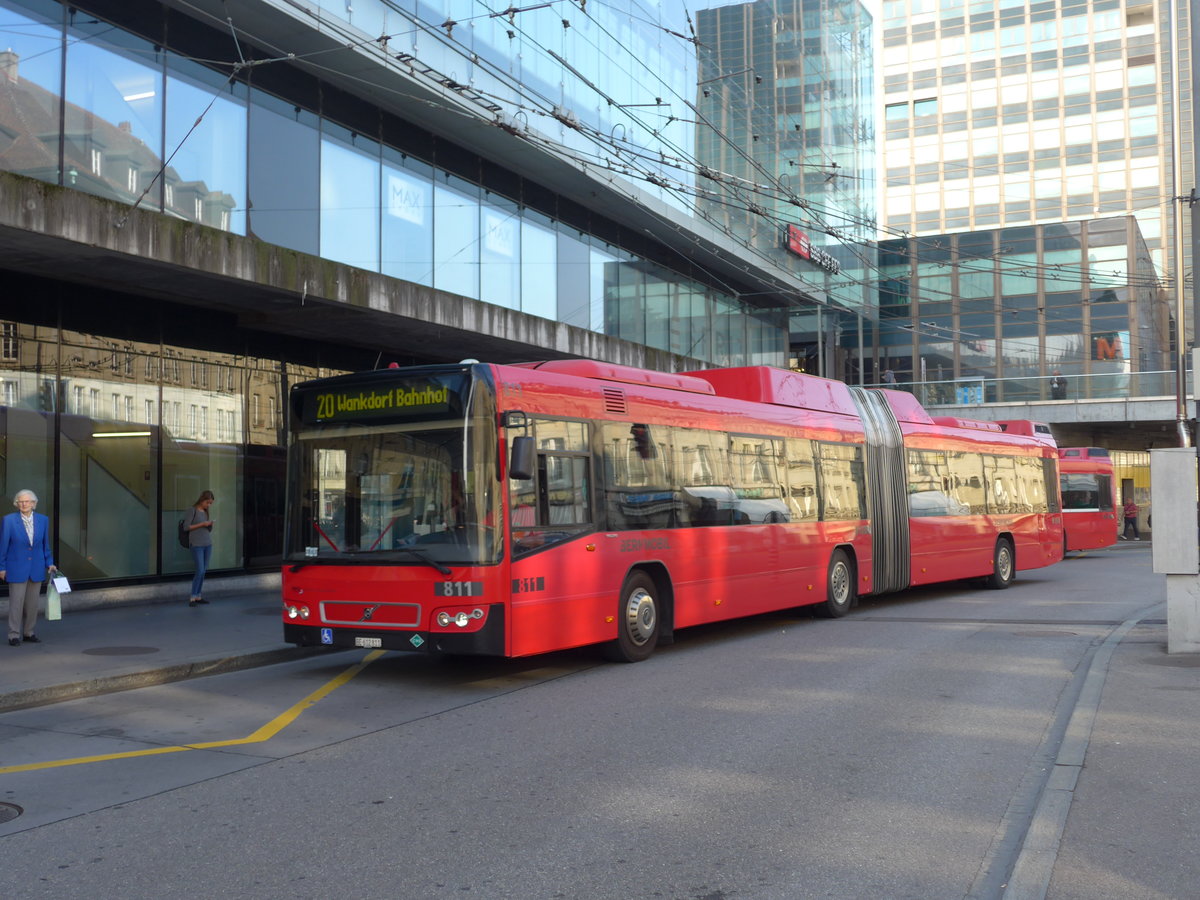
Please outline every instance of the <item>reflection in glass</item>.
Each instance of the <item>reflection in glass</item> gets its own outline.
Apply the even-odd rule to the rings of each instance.
[[[158,173],[163,161],[161,143],[163,98],[162,49],[103,23],[79,18],[68,28],[69,52],[67,56],[64,161],[67,186],[130,204],[136,202]],[[153,188],[141,203],[150,208],[160,208],[160,191]]]
[[[259,91],[253,91],[249,113],[248,169],[249,173],[249,232],[257,239],[305,253],[318,254],[319,205],[320,201],[320,146],[317,115]]]
[[[169,59],[167,85],[168,97],[166,127],[166,145],[170,163],[164,174],[164,189],[167,211],[186,219],[237,234],[245,234],[246,148],[246,87],[207,68],[172,55]]]
[[[475,299],[480,297],[479,272],[480,216],[478,188],[462,179],[440,172],[434,191],[434,263],[433,284],[435,288]]]
[[[0,2],[0,34],[5,49],[0,55],[0,78],[4,78],[13,118],[6,116],[0,136],[0,164],[4,169],[52,183],[59,182],[59,112],[61,89],[61,26],[52,24],[56,15],[61,21],[61,8],[58,4],[38,1],[14,7]]]
[[[429,286],[433,284],[433,201],[432,168],[385,146],[382,179],[382,272],[386,275]]]
[[[490,193],[481,210],[481,300],[512,309],[521,309],[521,286],[519,261],[522,255],[520,222],[516,204]]]
[[[363,269],[379,271],[380,148],[378,143],[325,122],[325,130],[321,143],[321,256]]]
[[[555,274],[557,267],[557,240],[550,224],[540,224],[541,217],[534,218],[527,210],[521,224],[521,308],[523,312],[549,319],[555,319],[557,308],[557,286]],[[593,296],[602,296],[598,291]]]

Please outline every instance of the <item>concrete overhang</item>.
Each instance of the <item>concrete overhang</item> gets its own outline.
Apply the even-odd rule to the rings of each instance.
[[[557,144],[553,136],[505,119],[496,103],[465,85],[449,88],[444,82],[456,83],[450,73],[425,72],[400,61],[372,36],[314,10],[286,0],[164,0],[164,4],[221,32],[236,26],[240,41],[250,42],[278,57],[278,64],[296,67],[474,152],[637,233],[647,233],[688,261],[746,295],[746,302],[765,307],[808,307],[829,301],[821,286],[809,284],[763,255],[751,251],[711,223],[678,209],[638,187],[636,183],[599,166],[586,168],[551,149]],[[467,51],[437,28],[425,28],[425,38],[460,53]],[[230,37],[230,62],[236,61],[238,51]],[[814,268],[813,280],[825,280]]]
[[[704,363],[572,326],[380,275],[49,184],[0,171],[0,269],[79,286],[80,292],[97,289],[229,313],[247,328],[292,337],[422,357],[430,361],[457,361],[467,357],[496,362],[582,357],[666,371],[702,368]]]

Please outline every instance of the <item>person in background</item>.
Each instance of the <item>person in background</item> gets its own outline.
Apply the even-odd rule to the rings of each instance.
[[[41,643],[35,632],[40,585],[48,573],[54,574],[57,570],[53,562],[49,542],[49,521],[46,516],[35,512],[38,499],[34,492],[28,489],[17,492],[13,502],[18,511],[4,516],[0,531],[0,577],[9,583],[8,644],[17,647],[23,640],[28,643]]]
[[[1051,399],[1066,399],[1067,395],[1067,381],[1059,369],[1055,369],[1050,383],[1051,389]]]
[[[1137,523],[1139,508],[1133,500],[1130,498],[1125,501],[1123,509],[1124,521],[1124,528],[1120,539],[1127,540],[1129,531],[1132,530],[1133,536],[1133,540],[1140,541],[1140,536]]]
[[[214,493],[205,489],[184,517],[184,526],[189,534],[189,544],[195,565],[195,572],[191,587],[189,602],[190,607],[209,603],[202,596],[203,581],[211,557],[212,545],[211,531],[214,523],[207,512],[215,500]]]
[[[896,385],[897,381],[895,373],[889,368],[884,371],[882,377],[882,381],[885,385],[892,386]]]

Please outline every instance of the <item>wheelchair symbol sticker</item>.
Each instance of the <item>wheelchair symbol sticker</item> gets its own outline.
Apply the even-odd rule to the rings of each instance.
[[[333,634],[331,628],[322,628],[320,633],[321,643],[331,645],[333,642]]]

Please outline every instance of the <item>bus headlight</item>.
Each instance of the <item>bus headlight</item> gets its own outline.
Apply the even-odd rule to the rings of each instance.
[[[467,628],[477,621],[485,618],[485,610],[479,607],[469,610],[459,610],[455,611],[445,610],[439,611],[435,617],[435,621],[440,628],[447,628],[452,624],[457,627],[463,629]]]
[[[310,614],[310,610],[307,606],[296,604],[285,604],[285,614],[289,620],[301,619],[305,620],[309,618]]]

